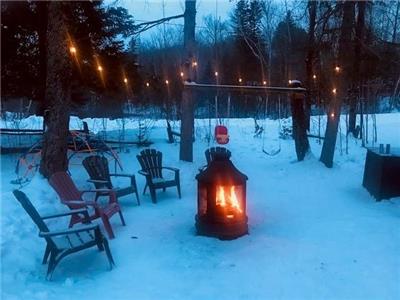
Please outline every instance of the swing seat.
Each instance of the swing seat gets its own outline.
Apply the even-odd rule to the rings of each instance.
[[[229,138],[228,131],[227,127],[222,125],[217,125],[215,128],[215,139],[218,144],[226,144],[229,142]]]

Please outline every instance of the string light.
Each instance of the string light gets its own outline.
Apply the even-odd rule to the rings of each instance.
[[[218,72],[216,70],[215,73],[214,73],[217,78],[218,76]]]
[[[125,77],[123,81],[124,81],[125,85],[126,84],[128,83],[128,79]]]
[[[240,83],[242,83],[242,78],[239,78],[238,81]]]
[[[193,61],[195,62],[192,62],[192,66],[195,67],[197,67],[198,64],[197,61]]]
[[[263,83],[263,85],[266,85],[267,83],[268,82],[264,80]]]
[[[335,88],[333,88],[332,91],[333,94],[336,94],[337,93],[337,89]]]
[[[77,51],[75,47],[73,46],[72,45],[69,49],[70,53],[74,55],[75,55]]]
[[[292,80],[288,80],[288,83],[291,84],[292,84]]]
[[[335,114],[333,112],[330,114],[331,118],[334,118],[335,116]]]
[[[97,70],[101,72],[103,71],[103,69],[101,65],[98,65]]]
[[[337,66],[336,65],[335,70],[338,74],[339,73],[341,69],[339,68],[341,67]]]
[[[184,77],[184,73],[182,72],[180,72],[180,76],[183,78]]]
[[[146,82],[146,87],[149,87],[150,86],[149,82]]]
[[[169,82],[168,79],[167,81],[166,79],[165,82],[168,86]]]
[[[314,80],[318,77],[314,74],[313,77]]]

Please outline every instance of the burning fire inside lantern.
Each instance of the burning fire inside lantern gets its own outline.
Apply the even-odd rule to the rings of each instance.
[[[226,217],[229,218],[233,218],[235,217],[235,213],[242,213],[242,208],[241,210],[240,205],[235,191],[235,187],[234,186],[226,187],[221,186],[217,186],[216,205],[217,206],[221,207],[226,213]],[[225,192],[225,190],[229,190],[229,192]]]
[[[216,237],[222,239],[233,239],[239,237],[248,233],[248,229],[246,211],[246,186],[247,176],[241,173],[233,164],[229,158],[231,152],[215,153],[207,167],[200,172],[196,177],[198,181],[198,211],[196,217],[196,224],[197,234],[202,235]]]

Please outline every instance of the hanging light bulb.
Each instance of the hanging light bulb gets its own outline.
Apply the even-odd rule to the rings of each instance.
[[[184,73],[182,72],[180,72],[180,76],[183,78],[184,77]]]
[[[331,118],[334,118],[335,116],[335,114],[333,112],[330,114]]]
[[[314,80],[318,77],[314,74],[313,77]]]
[[[101,65],[98,65],[97,69],[100,73],[101,71],[102,73],[103,69]]]
[[[124,81],[125,85],[126,84],[128,83],[128,79],[125,77],[123,81]]]
[[[338,73],[339,73],[341,69],[340,68],[339,66],[335,66],[335,72]]]
[[[239,78],[238,81],[240,83],[242,83],[242,78]]]
[[[77,49],[73,46],[72,45],[69,49],[70,53],[74,55],[77,53]]]
[[[146,87],[149,87],[150,86],[149,82],[146,82]]]
[[[292,84],[292,80],[288,80],[289,85]]]
[[[167,80],[165,80],[166,85],[170,84],[169,83],[169,81]]]
[[[332,91],[333,94],[336,94],[337,93],[337,89],[335,88],[333,88]]]
[[[263,83],[263,85],[266,85],[267,83],[268,82],[264,80]]]
[[[217,78],[218,76],[218,72],[216,70],[215,73],[214,73]]]
[[[192,64],[193,67],[197,67],[198,64],[197,61],[193,61]]]

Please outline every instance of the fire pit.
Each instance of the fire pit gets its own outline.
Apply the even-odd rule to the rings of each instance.
[[[198,183],[198,211],[196,217],[196,228],[199,235],[216,237],[222,239],[233,239],[248,233],[248,229],[246,211],[246,186],[247,176],[241,173],[233,164],[226,153],[216,153],[207,167],[196,176]]]

